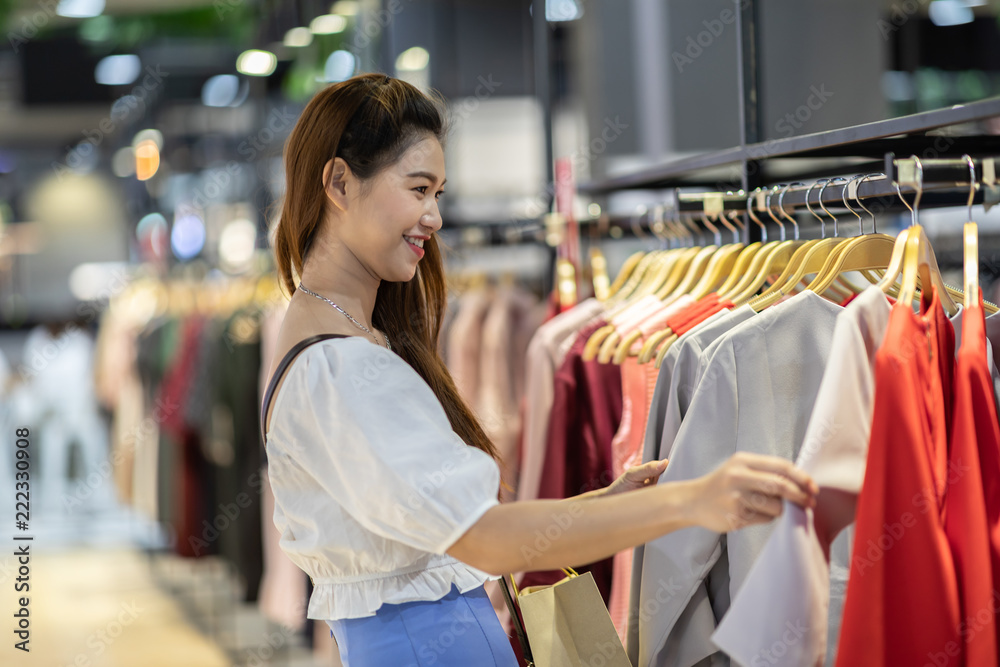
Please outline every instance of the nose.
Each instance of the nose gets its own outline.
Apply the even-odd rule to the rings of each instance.
[[[432,205],[432,209],[426,212],[421,216],[420,221],[421,226],[433,232],[440,230],[443,225],[443,221],[440,214],[437,204],[436,203]]]

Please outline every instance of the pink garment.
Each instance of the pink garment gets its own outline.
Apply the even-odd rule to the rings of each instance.
[[[260,584],[258,605],[263,615],[272,621],[297,631],[305,626],[308,597],[306,588],[307,576],[289,558],[279,545],[281,535],[273,521],[275,501],[265,466],[261,471],[262,478],[261,493],[261,509],[264,570]]]
[[[642,452],[646,425],[652,393],[650,387],[655,385],[655,374],[650,369],[656,370],[653,364],[640,365],[636,357],[627,357],[622,364],[623,413],[619,429],[612,441],[612,472],[616,479],[629,468],[642,463]],[[609,613],[622,642],[626,642],[633,549],[628,549],[614,555]],[[650,385],[651,374],[654,380]]]
[[[645,338],[656,332],[666,328],[668,320],[678,314],[689,306],[694,304],[697,301],[689,295],[684,294],[668,306],[661,308],[641,322],[636,326]]]
[[[265,392],[276,350],[281,326],[287,309],[288,301],[282,299],[271,306],[262,319],[260,330],[261,358],[260,371],[258,382],[259,395],[262,399]]]
[[[663,308],[663,302],[654,295],[648,295],[639,299],[610,318],[609,322],[615,327],[619,334],[627,333],[632,330],[641,322]]]
[[[306,576],[288,557],[279,546],[280,535],[272,519],[274,512],[274,499],[270,484],[266,479],[266,466],[262,469],[261,506],[263,552],[263,572],[259,589],[258,606],[265,617],[295,630],[301,629],[305,625],[307,599]],[[287,301],[281,300],[268,311],[261,324],[261,359],[260,396],[263,396],[276,349],[280,329],[287,306]]]
[[[485,289],[475,289],[467,292],[460,297],[459,310],[450,328],[447,342],[449,369],[461,396],[471,406],[477,406],[480,383],[480,368],[481,346],[484,322],[492,301],[492,295]]]
[[[603,315],[604,307],[598,300],[590,298],[544,322],[534,330],[524,355],[523,378],[515,377],[515,382],[523,382],[524,408],[521,429],[520,457],[516,488],[517,501],[538,499],[541,477],[545,459],[546,439],[554,397],[554,379],[556,369],[561,366],[575,339],[578,331]],[[506,630],[510,624],[509,614],[497,582],[492,580],[485,583],[485,588],[502,625]],[[524,573],[515,573],[515,577],[519,582]],[[515,359],[513,363],[520,364],[521,360]]]
[[[604,312],[603,305],[595,299],[587,299],[573,308],[554,317],[539,327],[530,341],[526,355],[525,376],[526,380],[524,421],[522,434],[521,461],[517,490],[517,500],[532,500],[537,498],[545,455],[546,437],[554,396],[554,382],[555,370],[561,365],[574,341],[576,332],[602,316]]]
[[[502,478],[501,501],[513,500],[516,496],[518,461],[517,444],[521,426],[520,401],[523,395],[523,374],[523,361],[530,335],[540,324],[540,312],[537,307],[537,299],[523,290],[504,286],[498,290],[484,321],[481,346],[479,400],[476,410],[486,432],[496,446],[500,456]]]

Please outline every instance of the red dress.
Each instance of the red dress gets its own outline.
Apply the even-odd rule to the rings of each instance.
[[[945,528],[956,564],[961,606],[961,623],[959,627],[963,646],[964,665],[998,665],[994,583],[1000,575],[1000,428],[998,424],[991,376],[986,354],[987,342],[981,296],[979,306],[964,310],[961,347],[957,357],[955,382],[954,419],[950,456],[951,467],[946,505]]]
[[[933,289],[928,302],[926,293],[919,316],[903,303],[893,307],[884,342],[876,355],[873,418],[865,478],[858,500],[855,538],[837,660],[838,667],[921,666],[927,664],[943,667],[960,665],[959,596],[954,563],[944,527],[944,499],[947,477],[952,375],[954,368],[954,332]]]

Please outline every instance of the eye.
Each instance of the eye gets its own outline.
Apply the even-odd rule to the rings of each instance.
[[[426,194],[425,193],[428,188],[428,186],[419,186],[415,188],[412,188],[422,194]]]
[[[443,190],[436,192],[436,199],[440,199],[440,197],[446,192]]]

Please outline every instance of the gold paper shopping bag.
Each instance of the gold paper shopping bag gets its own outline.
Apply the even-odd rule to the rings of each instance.
[[[567,577],[553,585],[533,587],[514,592],[522,615],[535,667],[632,667],[592,575],[588,572],[581,575],[566,569]]]

